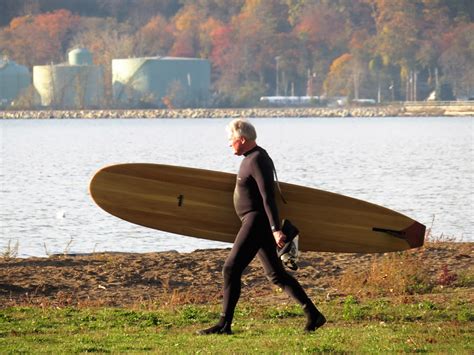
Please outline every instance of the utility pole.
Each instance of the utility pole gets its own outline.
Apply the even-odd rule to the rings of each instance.
[[[276,96],[278,96],[280,95],[279,86],[279,61],[281,57],[280,56],[276,56],[275,58],[276,62]]]
[[[307,77],[306,96],[310,97],[315,96],[315,87],[316,73],[312,73],[310,69],[308,69],[307,72]]]
[[[414,71],[414,80],[413,97],[414,100],[412,101],[417,101],[417,76],[418,72],[416,71]]]

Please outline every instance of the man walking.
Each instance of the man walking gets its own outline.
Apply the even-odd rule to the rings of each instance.
[[[254,126],[246,120],[235,119],[227,127],[229,141],[235,155],[244,156],[238,174],[234,194],[234,204],[236,212],[242,223],[231,251],[223,266],[224,286],[223,311],[217,324],[210,328],[202,330],[198,334],[232,334],[231,327],[235,308],[240,296],[241,288],[241,277],[244,270],[257,254],[262,262],[267,278],[282,289],[302,306],[307,319],[304,331],[313,331],[322,326],[326,321],[325,317],[319,312],[296,279],[286,271],[276,252],[276,245],[280,248],[284,246],[286,237],[281,230],[281,225],[275,198],[274,166],[272,160],[265,150],[257,145],[256,140],[257,136]]]

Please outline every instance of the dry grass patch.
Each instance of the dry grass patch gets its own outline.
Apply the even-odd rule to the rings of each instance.
[[[424,262],[418,255],[410,252],[405,253],[395,253],[385,254],[381,256],[374,256],[373,260],[368,268],[362,270],[356,267],[351,268],[344,273],[340,282],[340,290],[346,293],[361,296],[377,296],[402,295],[431,292],[435,285]]]

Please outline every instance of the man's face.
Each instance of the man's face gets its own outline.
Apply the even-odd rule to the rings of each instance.
[[[232,147],[233,151],[234,154],[239,156],[243,154],[244,152],[244,145],[246,141],[247,140],[243,137],[235,137],[232,133],[229,137],[229,146]]]

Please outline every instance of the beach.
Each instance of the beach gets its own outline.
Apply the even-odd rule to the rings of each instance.
[[[144,253],[98,253],[83,255],[56,255],[45,258],[0,258],[0,304],[4,307],[16,305],[101,306],[127,307],[143,303],[166,304],[216,304],[220,302],[223,278],[221,272],[224,261],[229,252],[229,249],[212,249],[183,253],[174,252]],[[424,282],[433,285],[427,292],[436,293],[436,288],[462,288],[473,302],[474,243],[445,243],[431,243],[421,248],[398,253],[374,254],[354,254],[319,252],[304,252],[299,256],[299,270],[293,273],[312,297],[328,299],[354,293],[364,294],[372,288],[361,285],[360,290],[356,289],[360,278],[353,275],[364,275],[373,278],[373,273],[386,273],[394,286],[399,276],[412,267],[423,273]],[[262,302],[289,301],[288,297],[266,279],[259,261],[255,259],[246,270],[243,279],[242,299]],[[407,290],[394,290],[393,295],[410,294]],[[379,292],[391,293],[390,287]]]

